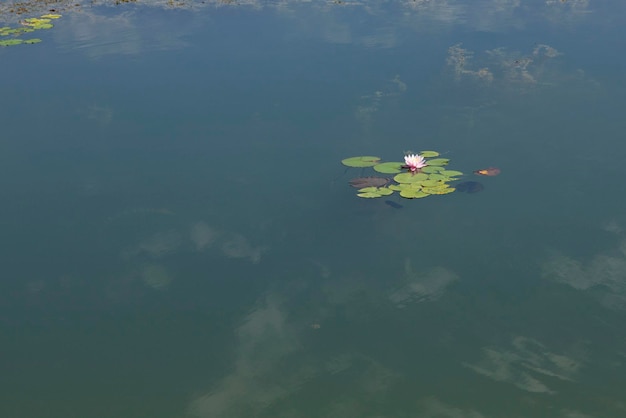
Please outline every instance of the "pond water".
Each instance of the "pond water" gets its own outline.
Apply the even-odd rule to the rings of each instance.
[[[1,36],[0,40],[41,38],[41,43],[1,46],[0,147],[2,275],[0,285],[0,417],[78,417],[271,418],[534,417],[580,418],[626,416],[626,199],[623,192],[626,123],[623,43],[626,3],[588,0],[241,1],[31,2],[22,14],[5,2],[0,7],[4,27],[29,27],[25,18],[58,12],[51,28]],[[371,168],[345,168],[340,160],[365,154],[399,162],[407,151],[437,150],[465,175],[459,181],[480,181],[484,190],[407,200],[395,194],[376,199],[359,198],[347,182],[358,177],[377,175]],[[498,166],[499,176],[476,176],[472,171]]]

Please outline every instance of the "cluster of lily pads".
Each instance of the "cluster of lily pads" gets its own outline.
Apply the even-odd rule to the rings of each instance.
[[[401,197],[409,199],[422,198],[432,195],[442,195],[454,192],[455,188],[450,183],[459,180],[463,173],[459,171],[444,168],[450,161],[446,158],[438,158],[440,154],[435,151],[422,151],[416,156],[421,158],[426,163],[417,169],[407,166],[406,162],[381,162],[381,158],[373,156],[362,156],[346,158],[341,161],[343,165],[356,168],[372,167],[374,171],[384,174],[395,174],[393,179],[378,177],[364,177],[350,181],[354,187],[367,186],[358,189],[357,196],[364,198],[377,198],[398,192]]]
[[[52,20],[60,18],[61,14],[46,14],[36,18],[28,18],[21,21],[22,27],[13,28],[6,26],[0,28],[0,46],[10,46],[22,44],[33,44],[41,42],[40,38],[23,39],[17,38],[26,33],[31,33],[37,30],[45,29],[49,29],[53,27]],[[9,39],[1,39],[3,37],[12,37]]]

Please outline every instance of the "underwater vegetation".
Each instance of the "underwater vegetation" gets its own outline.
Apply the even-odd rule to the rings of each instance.
[[[399,209],[403,208],[403,206],[396,202],[390,200],[386,200],[384,203],[389,206],[395,209]]]
[[[27,18],[20,21],[21,27],[12,28],[7,26],[0,27],[0,46],[11,46],[23,44],[33,44],[41,42],[41,39],[37,38],[22,39],[20,36],[40,30],[45,29],[49,29],[53,27],[52,20],[60,18],[61,14],[46,14],[36,18]]]
[[[467,182],[463,182],[456,185],[456,190],[460,192],[470,193],[471,194],[479,192],[483,190],[484,188],[483,184],[479,182],[473,181],[465,181]]]

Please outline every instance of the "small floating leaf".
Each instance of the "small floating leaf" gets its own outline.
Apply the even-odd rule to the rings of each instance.
[[[51,20],[50,19],[42,18],[29,18],[25,19],[21,22],[23,25],[32,26],[48,24],[50,24]]]
[[[440,187],[443,185],[445,185],[446,184],[437,180],[428,179],[421,182],[420,183],[421,186],[424,187]]]
[[[370,156],[359,156],[357,157],[352,157],[344,159],[341,161],[343,165],[350,167],[368,167],[376,165],[380,161],[380,157]]]
[[[28,39],[23,42],[25,44],[34,44],[42,42],[42,40],[38,38],[34,38],[32,39]]]
[[[359,189],[358,192],[363,193],[375,193],[382,196],[385,196],[393,194],[393,190],[390,189],[385,187],[367,187],[365,188]]]
[[[447,188],[433,188],[423,189],[424,192],[429,194],[440,195],[451,193],[455,191],[457,189],[449,187],[445,187]]]
[[[427,160],[427,165],[432,166],[443,166],[448,164],[449,160],[450,159],[444,158],[437,158],[435,159]]]
[[[399,183],[416,183],[427,179],[429,175],[422,173],[415,173],[417,174],[409,173],[402,173],[395,176],[394,175],[394,180]]]
[[[418,154],[421,156],[425,158],[429,158],[436,157],[440,155],[438,152],[434,151],[422,151]]]
[[[384,162],[386,163],[381,163],[374,166],[373,169],[378,172],[388,174],[402,173],[402,166],[405,164],[401,162]]]
[[[463,174],[462,172],[454,170],[444,170],[440,172],[443,175],[450,177],[462,176]]]
[[[446,181],[450,179],[446,176],[442,174],[438,173],[433,173],[435,174],[430,174],[428,178],[429,180],[442,181]],[[443,173],[442,171],[441,173]]]
[[[410,189],[406,188],[408,189],[403,190],[400,192],[400,196],[410,199],[427,197],[429,195],[418,189]]]
[[[378,188],[376,187],[366,187],[358,190],[358,192],[364,193],[375,192],[376,192]]]
[[[379,198],[383,196],[379,194],[372,192],[367,192],[363,193],[358,193],[357,196],[363,198]]]
[[[61,15],[59,14],[44,14],[46,15],[42,15],[41,18],[46,19],[57,19],[61,17]]]
[[[495,176],[499,175],[501,171],[499,168],[494,167],[490,167],[488,168],[474,171],[474,174],[486,176]]]
[[[23,43],[23,40],[19,39],[10,39],[6,40],[0,41],[0,46],[7,46],[18,45]]]
[[[436,173],[443,171],[443,167],[437,166],[432,166],[428,165],[424,167],[419,170],[423,173],[429,174]]]
[[[402,190],[410,189],[414,190],[418,190],[422,187],[421,186],[419,182],[417,183],[401,183],[395,186],[401,191]]]

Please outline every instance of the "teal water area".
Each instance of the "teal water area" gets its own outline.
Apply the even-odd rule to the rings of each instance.
[[[249,1],[96,3],[70,7],[59,1],[54,27],[36,32],[42,43],[0,47],[2,90],[0,97],[0,226],[0,416],[19,418],[76,417],[271,418],[538,417],[577,418],[626,416],[626,218],[623,180],[626,142],[623,30],[624,5],[582,0],[452,1]],[[373,155],[388,161],[401,161],[405,151],[438,150],[467,181],[481,181],[485,190],[405,200],[398,196],[362,200],[347,183],[354,178],[376,174],[371,169],[345,168],[339,161],[350,156]],[[480,177],[472,171],[493,166],[501,169],[500,176]],[[23,17],[0,8],[7,25],[17,26]]]

